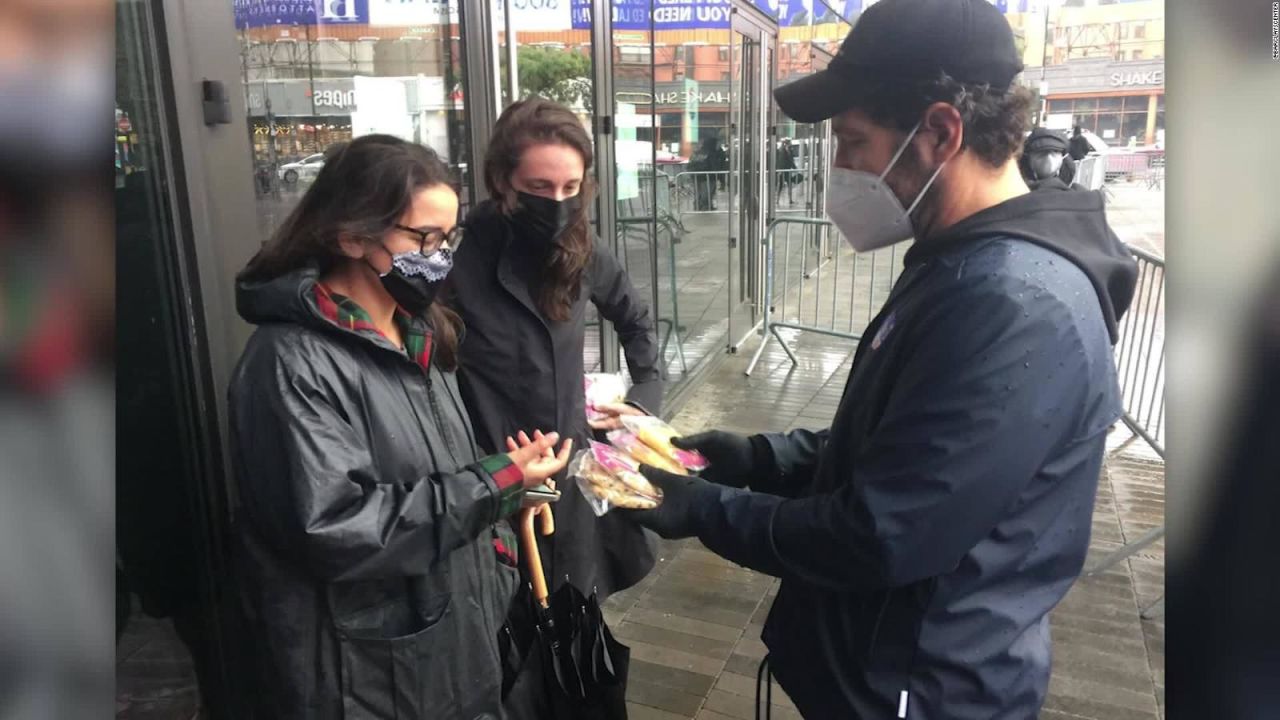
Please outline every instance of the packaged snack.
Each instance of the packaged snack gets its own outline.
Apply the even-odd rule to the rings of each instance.
[[[633,433],[626,430],[616,430],[608,433],[607,437],[610,443],[626,453],[638,463],[652,466],[675,474],[684,475],[688,474],[680,464],[663,455],[643,442]]]
[[[577,481],[580,490],[595,514],[600,517],[615,507],[638,509],[654,509],[662,502],[662,491],[652,486],[638,471],[633,463],[629,463],[611,448],[599,443],[592,443],[593,447],[579,452],[570,465],[569,472]],[[611,467],[616,468],[618,472],[610,471]]]
[[[586,406],[586,414],[589,421],[596,421],[609,417],[604,413],[597,408],[604,405],[625,403],[627,390],[626,382],[622,376],[615,374],[595,373],[584,375],[584,383]]]
[[[640,472],[640,464],[624,452],[610,445],[590,440],[589,447],[596,461],[631,490],[637,494],[647,496],[653,496],[656,490]]]
[[[645,444],[663,456],[692,472],[698,472],[707,468],[710,464],[700,452],[676,448],[671,442],[672,438],[679,437],[680,433],[659,418],[648,416],[623,416],[621,419],[625,427]]]

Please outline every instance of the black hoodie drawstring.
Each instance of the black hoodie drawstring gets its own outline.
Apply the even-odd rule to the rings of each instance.
[[[761,698],[761,685],[766,683],[765,710],[764,719],[768,720],[771,716],[772,694],[772,676],[769,667],[769,657],[767,653],[758,666],[755,703],[755,720],[761,720],[760,702]]]

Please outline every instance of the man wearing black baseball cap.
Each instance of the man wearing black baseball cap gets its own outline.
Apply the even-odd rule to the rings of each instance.
[[[827,192],[827,215],[859,253],[915,237],[889,300],[863,333],[841,403],[829,430],[746,436],[714,431],[676,440],[676,445],[701,450],[712,463],[699,479],[643,469],[665,498],[655,511],[628,511],[637,522],[669,538],[694,536],[724,558],[783,579],[763,632],[770,668],[805,718],[893,718],[964,720],[1024,720],[1038,716],[1050,677],[1049,614],[1083,569],[1107,429],[1121,416],[1121,401],[1112,354],[1118,320],[1131,302],[1136,276],[1134,261],[1106,224],[1101,196],[1094,192],[1029,192],[1018,170],[1017,156],[1030,121],[1031,97],[1015,80],[1021,66],[1007,21],[987,0],[883,0],[865,10],[828,69],[776,90],[777,102],[788,116],[803,123],[832,119],[838,146]]]

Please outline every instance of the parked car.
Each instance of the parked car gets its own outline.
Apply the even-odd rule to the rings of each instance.
[[[300,179],[314,180],[323,166],[326,158],[322,152],[305,157],[301,160],[281,165],[278,170],[279,178],[288,184],[294,184]]]

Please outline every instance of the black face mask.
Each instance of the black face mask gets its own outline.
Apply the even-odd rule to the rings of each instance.
[[[453,264],[451,251],[442,249],[428,255],[416,251],[393,256],[392,268],[387,274],[380,277],[383,286],[400,307],[414,316],[421,316],[433,303]]]
[[[511,217],[512,221],[521,237],[535,244],[539,249],[548,250],[555,245],[566,230],[573,224],[582,206],[581,195],[573,196],[562,201],[517,191],[518,204]]]

